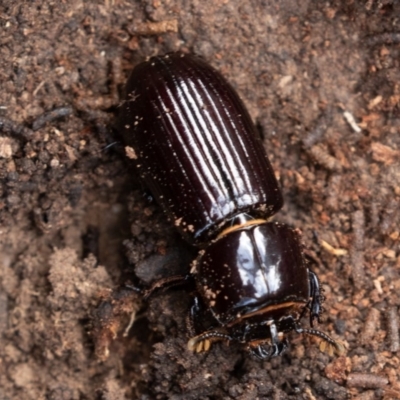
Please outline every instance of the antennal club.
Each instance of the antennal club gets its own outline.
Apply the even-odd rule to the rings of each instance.
[[[341,343],[336,341],[326,334],[320,331],[313,329],[302,328],[297,326],[294,330],[298,333],[319,337],[322,341],[320,344],[320,351],[328,353],[331,357],[333,354],[342,355],[345,351],[345,346]]]

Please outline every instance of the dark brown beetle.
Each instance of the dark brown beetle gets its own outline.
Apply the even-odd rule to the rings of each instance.
[[[197,292],[190,311],[190,330],[193,336],[188,343],[189,348],[198,352],[209,349],[211,342],[222,340],[235,341],[245,344],[252,354],[262,359],[280,355],[287,347],[286,332],[294,331],[320,337],[333,348],[340,349],[335,341],[322,332],[301,327],[300,319],[308,309],[311,323],[320,317],[322,297],[317,276],[308,269],[296,230],[267,220],[282,207],[283,199],[274,173],[248,113],[236,92],[217,71],[195,56],[174,53],[159,57],[154,57],[134,68],[127,84],[127,94],[120,113],[119,129],[136,164],[137,170],[154,197],[185,238],[200,250],[188,276],[172,277],[156,283],[145,293],[146,298],[158,288],[193,281]]]

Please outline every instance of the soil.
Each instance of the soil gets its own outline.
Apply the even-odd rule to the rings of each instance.
[[[68,400],[89,399],[241,399],[400,399],[399,370],[400,238],[400,3],[394,0],[312,1],[169,0],[121,1],[4,1],[0,5],[0,255],[0,399]],[[319,264],[315,268],[325,289],[324,319],[319,328],[347,345],[347,354],[335,358],[319,351],[317,340],[292,333],[290,349],[282,357],[260,362],[235,345],[214,344],[208,353],[192,355],[187,349],[185,321],[190,295],[178,290],[160,294],[144,306],[137,298],[130,311],[137,311],[135,322],[124,337],[125,320],[103,361],[99,360],[93,333],[93,316],[99,303],[118,285],[140,278],[145,284],[180,269],[187,269],[195,251],[185,244],[157,207],[147,197],[112,129],[125,82],[132,67],[149,56],[179,50],[198,54],[223,73],[241,95],[264,138],[265,147],[281,183],[286,205],[274,218],[302,230],[304,245]]]

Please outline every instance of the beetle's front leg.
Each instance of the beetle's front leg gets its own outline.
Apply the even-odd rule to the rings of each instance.
[[[321,290],[319,280],[316,274],[309,270],[308,272],[309,276],[310,288],[310,294],[311,300],[309,305],[310,311],[310,324],[313,328],[313,322],[315,318],[320,324],[320,316],[323,310],[322,305],[323,299],[324,301],[324,297],[321,293]]]
[[[186,322],[188,334],[191,337],[193,337],[200,334],[201,332],[199,321],[200,321],[201,315],[203,311],[203,307],[201,301],[201,300],[198,295],[195,295],[192,300],[192,303],[190,307],[189,313],[188,313]]]

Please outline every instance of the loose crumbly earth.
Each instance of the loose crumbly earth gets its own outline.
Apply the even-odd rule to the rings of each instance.
[[[0,222],[0,399],[106,399],[225,399],[400,399],[399,362],[400,251],[399,247],[400,199],[400,2],[393,0],[315,1],[305,0],[261,1],[222,0],[216,1],[181,0],[23,1],[3,0],[0,5]],[[105,147],[114,141],[113,124],[124,83],[132,67],[149,56],[177,50],[197,53],[222,72],[239,91],[264,137],[264,145],[281,182],[286,204],[276,219],[302,229],[304,244],[319,264],[315,269],[322,281],[326,297],[323,330],[348,344],[348,353],[339,359],[320,353],[314,339],[291,335],[291,349],[282,357],[263,362],[252,359],[240,347],[215,344],[208,354],[192,355],[186,350],[185,317],[190,297],[183,290],[159,295],[138,312],[135,323],[124,338],[121,331],[104,363],[96,359],[91,331],[91,315],[108,290],[138,274],[146,283],[189,265],[194,251],[181,240],[156,205],[148,202],[143,189],[119,144]],[[67,106],[66,116],[36,123],[34,132],[16,135],[21,126],[9,124],[9,119],[29,129],[42,113]],[[345,110],[356,119],[352,126],[344,117]]]

